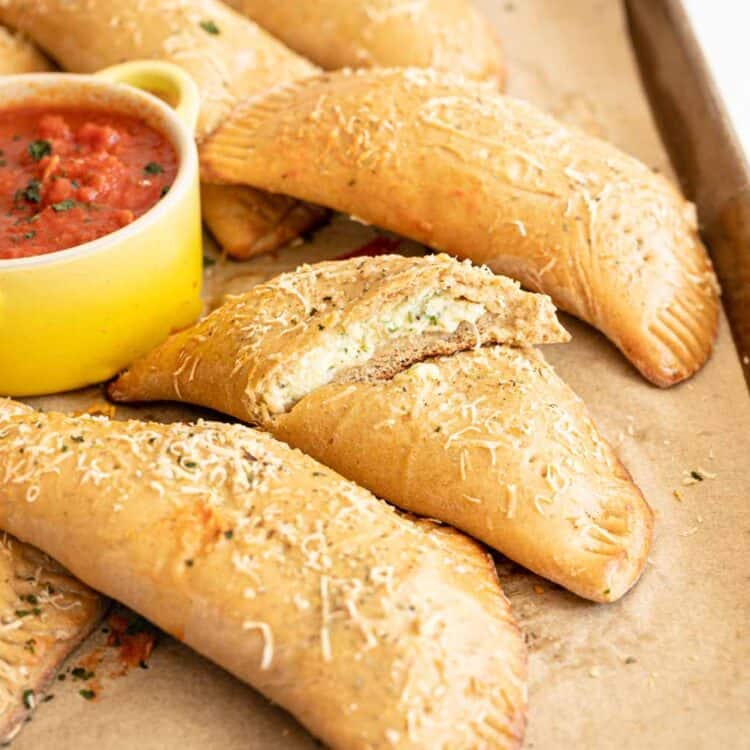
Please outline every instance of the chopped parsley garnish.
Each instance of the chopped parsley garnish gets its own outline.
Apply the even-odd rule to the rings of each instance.
[[[224,536],[227,540],[231,540],[232,539],[234,535],[234,531],[231,529],[224,531]]]
[[[170,185],[166,185],[161,189],[160,194],[160,198],[162,198],[166,196],[169,192],[171,186]]]
[[[202,29],[208,33],[214,35],[219,35],[220,31],[219,27],[211,20],[201,21],[199,25]]]
[[[210,267],[216,264],[216,260],[213,258],[209,256],[204,255],[203,258],[203,263],[204,267]]]
[[[35,703],[34,696],[34,691],[30,689],[23,690],[22,698],[23,704],[26,708],[30,710],[34,707]]]
[[[30,231],[26,232],[22,235],[24,240],[29,240],[33,239],[36,235],[36,231]]]
[[[32,654],[35,654],[35,649],[36,641],[33,637],[24,642],[24,650],[28,651]]]
[[[18,200],[23,199],[31,203],[38,204],[41,202],[41,182],[33,178],[24,189],[19,190],[16,194],[16,199]]]
[[[36,140],[29,144],[28,148],[28,152],[34,161],[39,161],[45,156],[52,154],[52,147],[49,141],[43,140]]]
[[[89,671],[84,668],[79,666],[72,669],[71,673],[74,679],[81,680],[88,680],[94,677],[95,675],[94,671]]]
[[[38,604],[38,600],[36,596],[33,594],[28,594],[30,595],[21,596],[20,599],[34,605]]]
[[[41,608],[35,607],[30,610],[23,609],[15,610],[15,615],[20,618],[25,617],[32,615],[39,616],[41,613]]]
[[[95,691],[88,689],[82,689],[78,691],[80,696],[87,700],[93,700],[96,695]]]
[[[198,464],[194,461],[190,460],[184,460],[186,461],[182,461],[182,465],[186,468],[191,469],[197,468]]]
[[[51,205],[52,209],[56,212],[63,212],[69,210],[77,205],[77,201],[70,199],[65,199],[65,200],[55,203]]]
[[[148,174],[154,175],[159,174],[164,172],[164,169],[162,165],[156,162],[150,162],[144,167],[144,171]]]

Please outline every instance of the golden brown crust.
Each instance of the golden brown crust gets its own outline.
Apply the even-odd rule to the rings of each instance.
[[[219,244],[228,254],[237,259],[245,259],[281,247],[301,234],[314,228],[325,221],[330,213],[327,209],[298,201],[281,195],[267,193],[244,186],[231,186],[202,183],[201,188],[201,207],[203,219]]]
[[[595,325],[609,337],[647,378],[664,387],[684,379],[700,368],[710,354],[718,322],[718,287],[707,254],[698,237],[694,210],[665,179],[607,143],[564,127],[525,103],[495,94],[488,88],[450,75],[418,70],[373,70],[330,74],[282,87],[237,109],[203,145],[204,173],[213,180],[250,184],[335,208],[442,250],[475,260],[520,280],[526,287],[548,293],[559,307]]]
[[[9,75],[34,72],[43,72],[52,70],[53,66],[35,46],[22,36],[12,33],[0,25],[0,75]]]
[[[403,0],[368,0],[361,2],[346,0],[296,0],[292,3],[261,0],[229,0],[229,4],[255,21],[290,47],[325,69],[377,67],[417,67],[444,70],[465,75],[470,78],[491,80],[503,86],[505,74],[502,52],[488,22],[469,0],[422,0],[407,2]]]
[[[411,520],[308,457],[259,432],[241,426],[212,423],[166,425],[36,413],[13,414],[13,407],[0,402],[0,470],[7,478],[0,488],[0,525],[46,550],[88,583],[122,601],[252,685],[292,713],[332,748],[372,750],[391,748],[518,748],[523,731],[525,707],[525,648],[487,557],[478,546],[451,529]]]
[[[20,730],[29,714],[42,700],[46,689],[61,664],[95,627],[104,613],[105,600],[76,580],[60,566],[41,552],[2,533],[0,537],[0,743],[9,742]]]
[[[0,21],[27,34],[65,69],[72,72],[89,73],[127,60],[152,58],[167,60],[185,69],[197,83],[203,99],[197,132],[199,138],[214,129],[230,111],[237,101],[270,88],[284,81],[313,74],[317,68],[294,53],[249,20],[215,0],[108,0],[106,12],[96,12],[88,0],[3,0],[0,4]]]
[[[444,255],[420,257],[385,256],[318,263],[279,276],[231,299],[194,327],[178,333],[135,363],[110,386],[110,394],[118,400],[179,398],[229,413],[247,422],[265,424],[271,415],[285,410],[312,389],[332,380],[359,379],[370,373],[381,377],[428,355],[489,343],[534,344],[568,340],[568,335],[556,320],[554,308],[547,297],[521,291],[516,282]],[[451,312],[447,305],[454,302],[474,304],[476,322],[473,326]],[[307,382],[300,388],[294,383],[307,377]]]
[[[194,78],[201,92],[202,104],[197,129],[198,140],[218,125],[237,101],[288,80],[313,74],[317,69],[247,19],[216,0],[110,0],[104,13],[93,11],[89,0],[3,0],[0,4],[0,20],[27,33],[65,69],[74,72],[91,73],[110,65],[133,59],[158,58],[178,64]],[[264,195],[262,191],[239,187],[232,190],[216,186],[210,189],[204,219],[214,235],[225,243],[228,253],[244,258],[273,249],[321,221],[321,209],[301,205],[293,199]]]
[[[634,585],[644,568],[651,540],[652,512],[606,441],[599,435],[582,401],[568,388],[536,350],[500,346],[437,358],[414,366],[390,380],[351,384],[332,384],[303,399],[289,413],[276,418],[272,433],[403,508],[445,521],[474,536],[524,566],[586,598],[603,602],[616,600]]]

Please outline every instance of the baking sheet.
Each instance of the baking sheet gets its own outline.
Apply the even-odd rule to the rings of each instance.
[[[540,750],[572,748],[750,748],[750,605],[747,549],[750,538],[750,405],[737,354],[723,318],[713,359],[693,380],[665,392],[648,385],[598,333],[565,317],[574,338],[572,344],[546,348],[547,355],[570,385],[586,400],[604,434],[613,442],[657,514],[654,548],[641,583],[622,602],[612,605],[591,605],[498,558],[499,572],[530,645],[530,720],[525,747]],[[97,699],[90,702],[78,696],[80,685],[69,680],[54,686],[55,701],[42,705],[13,746],[17,749],[187,750],[197,748],[300,750],[321,746],[283,711],[183,646],[163,636],[145,670],[136,669],[115,679],[102,664]],[[505,45],[509,58],[510,90],[549,109],[560,118],[608,138],[660,170],[670,170],[648,109],[628,43],[621,5],[613,0],[482,0]],[[317,260],[355,249],[377,232],[339,217],[307,243],[249,263],[216,263],[207,269],[207,299],[214,304],[225,289],[236,292],[302,260]],[[140,409],[118,408],[117,417],[183,419],[201,413],[175,406],[148,406]],[[45,408],[82,409],[103,398],[96,388],[74,394],[31,401]],[[98,633],[70,664],[100,645],[105,635]],[[690,471],[699,469],[712,478],[686,485]]]

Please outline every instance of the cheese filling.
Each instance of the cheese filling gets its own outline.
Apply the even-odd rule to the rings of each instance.
[[[282,372],[274,372],[266,394],[266,403],[272,414],[286,411],[307,394],[332,381],[340,370],[365,363],[383,346],[398,338],[432,332],[454,333],[462,322],[474,324],[487,312],[483,304],[450,297],[444,293],[429,292],[416,299],[412,298],[381,312],[380,316],[366,323],[356,323],[347,328],[333,328],[320,336],[318,345],[298,358],[290,367],[286,366]]]

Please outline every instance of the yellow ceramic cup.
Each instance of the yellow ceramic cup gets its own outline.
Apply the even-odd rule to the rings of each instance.
[[[197,152],[193,137],[199,106],[199,94],[193,80],[177,66],[155,61],[139,61],[112,67],[92,76],[60,74],[35,74],[0,77],[0,100],[3,108],[44,105],[95,107],[135,115],[164,134],[175,148],[179,161],[177,176],[167,195],[145,214],[127,226],[92,242],[47,255],[0,261],[0,395],[31,396],[73,389],[107,379],[164,339],[172,331],[192,323],[200,313],[202,249]],[[158,98],[140,89],[152,91],[174,103],[174,110]]]

